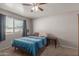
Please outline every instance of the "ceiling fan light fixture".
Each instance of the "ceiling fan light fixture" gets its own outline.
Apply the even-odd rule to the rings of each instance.
[[[43,9],[39,6],[47,3],[30,3],[32,4],[23,3],[23,5],[28,6],[32,6],[31,11],[32,12],[36,11],[35,12],[39,11],[43,11],[45,9]]]
[[[34,11],[38,11],[39,10],[38,6],[33,6],[35,7],[32,7],[33,12]]]

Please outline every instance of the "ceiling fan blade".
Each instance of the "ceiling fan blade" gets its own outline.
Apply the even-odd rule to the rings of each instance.
[[[40,5],[47,4],[45,3],[37,3]]]
[[[32,6],[32,4],[26,3],[21,4],[27,6]]]
[[[39,7],[38,7],[40,11],[43,11],[43,9]]]
[[[42,5],[47,3],[23,3],[21,4],[29,6],[34,5],[38,5],[36,4]]]

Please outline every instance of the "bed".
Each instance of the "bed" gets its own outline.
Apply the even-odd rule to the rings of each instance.
[[[15,38],[12,42],[12,47],[21,48],[27,51],[31,54],[35,56],[36,55],[37,55],[39,49],[44,47],[47,43],[47,38],[43,36],[39,37],[35,36],[27,36],[29,37],[24,37],[16,39]]]

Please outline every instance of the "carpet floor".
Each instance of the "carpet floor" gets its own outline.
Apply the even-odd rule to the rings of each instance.
[[[41,53],[38,53],[38,56],[77,56],[78,54],[78,50],[74,49],[67,48],[61,47],[59,47],[55,48],[54,46],[50,45],[49,45],[43,49]],[[0,51],[0,56],[32,56],[29,54],[25,51],[20,49],[16,49],[16,51],[13,47],[9,47],[9,48],[4,49]]]

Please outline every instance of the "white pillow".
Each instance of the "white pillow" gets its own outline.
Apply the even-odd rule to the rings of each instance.
[[[43,36],[47,37],[48,36],[47,33],[39,33],[39,36]]]

